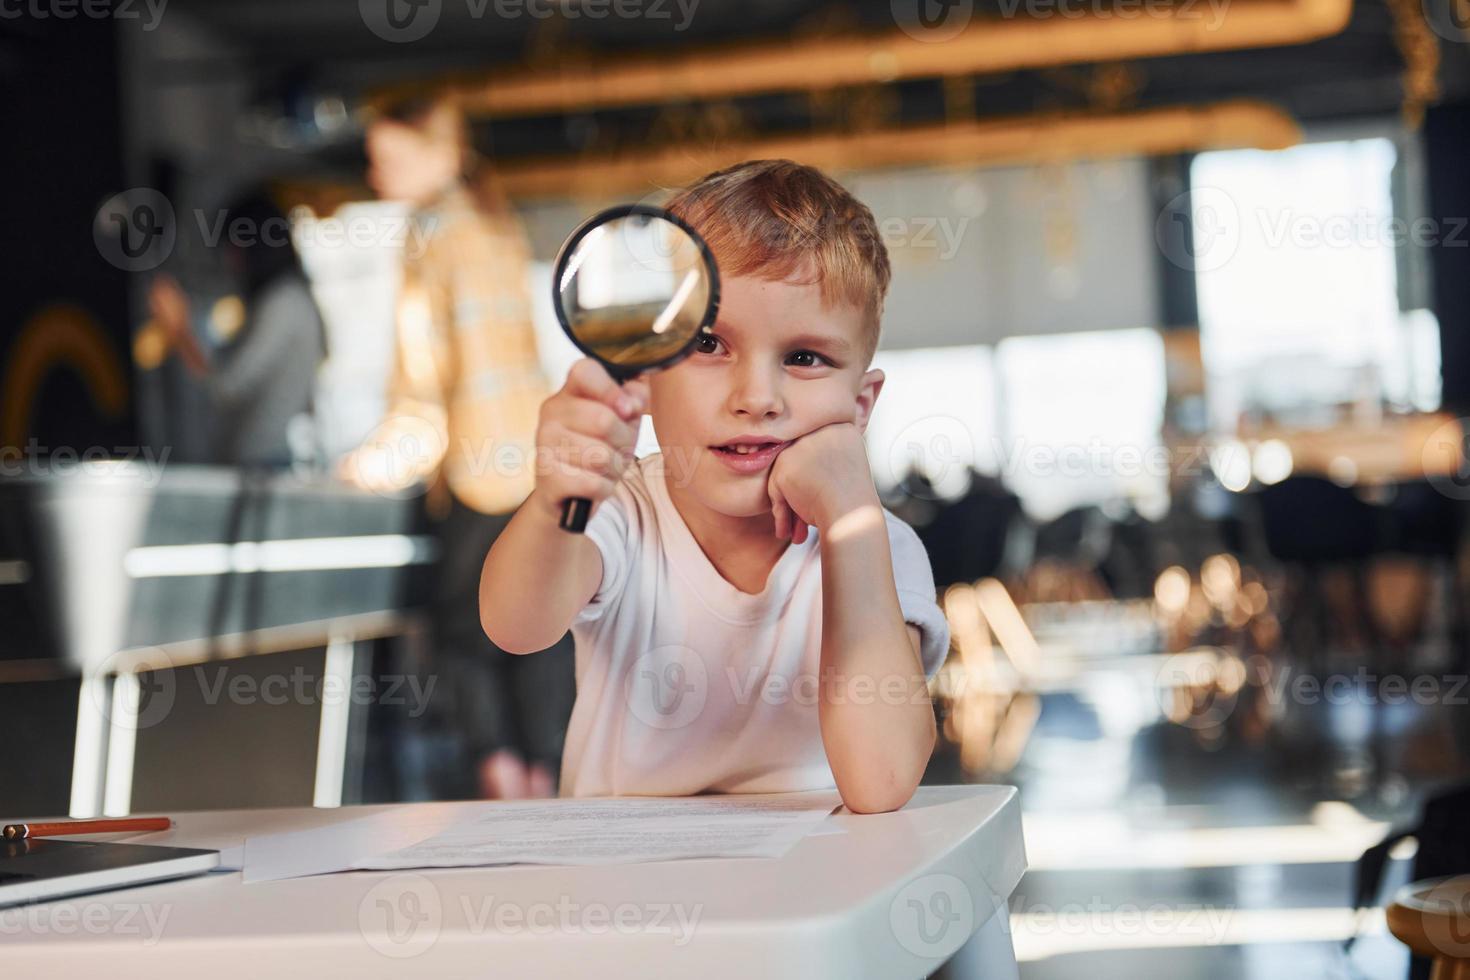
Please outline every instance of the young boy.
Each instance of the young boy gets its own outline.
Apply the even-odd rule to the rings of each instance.
[[[924,548],[913,530],[880,505],[861,438],[885,378],[871,365],[891,269],[870,210],[822,172],[784,160],[759,160],[710,174],[667,203],[708,240],[722,277],[719,319],[682,362],[619,387],[593,359],[580,360],[540,412],[536,488],[485,558],[480,588],[481,622],[495,644],[510,652],[540,651],[570,628],[575,639],[577,692],[564,750],[560,788],[562,796],[667,795],[836,788],[853,812],[882,812],[902,807],[919,783],[937,736],[926,685],[948,652],[949,636]],[[575,495],[594,501],[585,537],[557,527],[563,499]],[[634,460],[638,421],[650,411],[661,452]]]

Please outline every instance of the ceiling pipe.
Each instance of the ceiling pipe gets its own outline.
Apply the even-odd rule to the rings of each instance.
[[[1017,118],[888,128],[855,133],[817,133],[736,141],[705,149],[683,146],[605,157],[561,157],[499,162],[495,167],[496,179],[513,198],[582,197],[602,198],[625,194],[645,195],[661,188],[680,186],[711,171],[745,159],[787,158],[837,172],[909,166],[994,166],[1126,156],[1149,156],[1210,149],[1241,148],[1280,149],[1301,142],[1301,132],[1295,121],[1277,106],[1241,100],[1197,106],[1177,107],[1110,114],[1049,113]]]
[[[974,18],[950,37],[908,26],[877,34],[846,34],[734,43],[669,53],[587,59],[544,69],[517,68],[441,78],[377,94],[370,102],[408,88],[453,87],[473,115],[490,118],[563,113],[683,100],[708,100],[782,91],[811,91],[913,78],[987,74],[1052,66],[1301,44],[1340,33],[1350,20],[1353,0],[1179,0],[1163,11],[1151,0],[1139,0],[1135,6],[1084,14],[1069,12],[1065,0],[1058,0],[1045,18],[1035,13],[996,18]]]

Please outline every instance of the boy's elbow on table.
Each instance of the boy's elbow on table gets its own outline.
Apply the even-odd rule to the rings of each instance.
[[[538,652],[547,648],[555,642],[555,638],[549,642],[541,642],[504,630],[503,622],[497,627],[493,612],[489,613],[482,607],[480,620],[483,632],[497,648],[507,653],[521,655]]]
[[[900,809],[911,799],[917,787],[902,788],[893,788],[856,792],[846,791],[842,793],[844,805],[852,812],[858,814],[872,814],[890,812]]]
[[[928,739],[928,748],[922,754],[923,763],[915,774],[906,779],[898,778],[891,772],[886,779],[867,778],[862,785],[851,785],[855,780],[849,780],[847,786],[838,786],[845,805],[854,813],[876,813],[889,812],[902,808],[912,797],[916,791],[933,750],[937,734],[932,724]]]

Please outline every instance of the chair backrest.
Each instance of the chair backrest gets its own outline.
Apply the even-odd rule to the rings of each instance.
[[[1352,490],[1315,476],[1293,476],[1276,484],[1264,487],[1252,495],[1259,511],[1267,549],[1277,560],[1310,564],[1361,560],[1373,554],[1382,544],[1384,518],[1382,509],[1360,499]]]

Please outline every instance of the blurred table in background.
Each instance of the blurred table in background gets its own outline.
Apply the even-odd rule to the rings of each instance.
[[[0,683],[0,698],[6,698],[7,745],[30,743],[28,751],[6,754],[25,771],[4,771],[8,803],[55,813],[57,770],[70,769],[69,800],[59,801],[74,816],[129,812],[138,735],[168,719],[182,745],[205,736],[210,717],[190,709],[177,684],[184,668],[270,654],[301,653],[291,667],[339,690],[368,670],[366,641],[416,630],[411,574],[435,560],[433,538],[413,532],[417,505],[411,500],[368,495],[327,480],[302,479],[285,472],[107,461],[75,465],[56,474],[0,479],[0,611],[7,630],[0,642]],[[352,794],[353,753],[360,753],[364,711],[352,698],[325,698],[319,692],[278,715],[295,731],[279,733],[294,750],[277,765],[297,767],[314,803],[331,805]],[[58,685],[74,687],[75,716],[57,719]],[[261,736],[237,726],[213,733],[225,741]],[[186,763],[188,753],[156,752],[154,756]],[[56,728],[74,723],[74,736],[64,739]]]
[[[1242,429],[1237,437],[1251,447],[1259,471],[1262,467],[1261,450],[1269,444],[1279,453],[1275,443],[1289,451],[1290,473],[1328,476],[1341,484],[1383,484],[1459,474],[1463,461],[1464,434],[1458,419],[1442,412],[1385,416],[1371,424],[1363,422],[1344,422],[1324,428],[1306,428],[1270,424]]]

